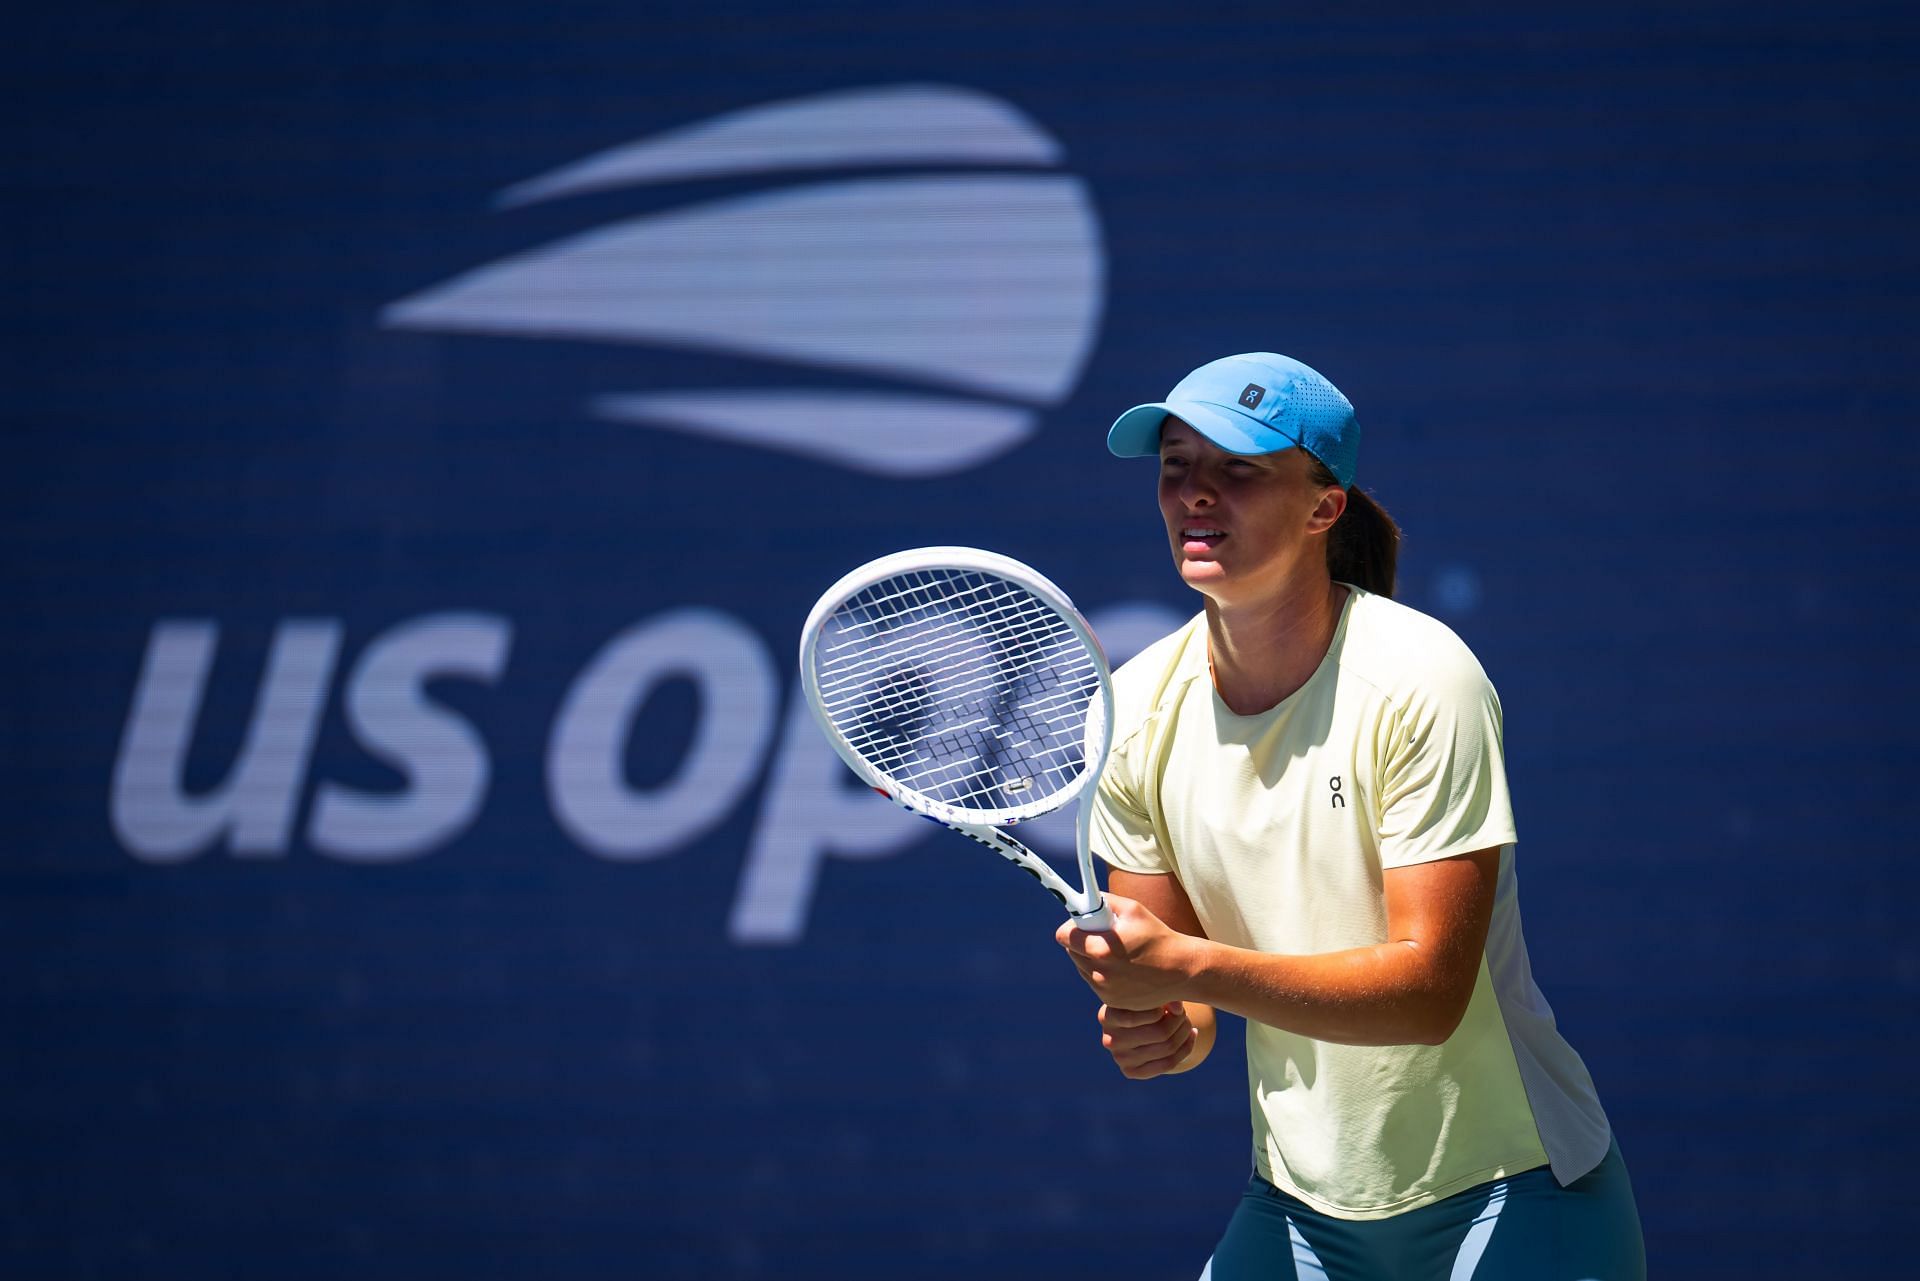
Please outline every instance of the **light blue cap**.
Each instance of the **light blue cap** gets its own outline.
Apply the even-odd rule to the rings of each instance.
[[[1300,446],[1321,460],[1344,488],[1352,485],[1356,469],[1360,432],[1352,405],[1327,379],[1305,364],[1284,355],[1262,352],[1228,356],[1199,367],[1180,381],[1163,401],[1136,406],[1117,418],[1108,435],[1108,450],[1123,458],[1157,454],[1161,424],[1167,415],[1178,417],[1223,450],[1242,455],[1265,454]]]

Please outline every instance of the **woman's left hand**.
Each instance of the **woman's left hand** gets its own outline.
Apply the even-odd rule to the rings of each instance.
[[[1088,985],[1104,1004],[1120,1010],[1149,1010],[1188,997],[1188,989],[1203,941],[1173,930],[1138,901],[1110,893],[1105,896],[1114,918],[1112,929],[1092,934],[1067,921],[1056,932],[1056,941],[1062,945]]]

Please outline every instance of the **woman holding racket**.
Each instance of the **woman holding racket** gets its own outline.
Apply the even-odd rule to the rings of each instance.
[[[1112,425],[1108,447],[1119,456],[1158,456],[1158,500],[1179,574],[1206,599],[1203,613],[1116,673],[1113,745],[1093,819],[1092,845],[1109,864],[1113,929],[1092,934],[1067,923],[1057,936],[1101,1003],[1102,1043],[1129,1078],[1188,1071],[1213,1048],[1216,1008],[1244,1016],[1256,1171],[1207,1268],[1209,1278],[1458,1279],[1644,1278],[1644,1249],[1628,1176],[1583,1063],[1562,1038],[1531,976],[1517,909],[1512,815],[1504,772],[1500,703],[1475,657],[1445,625],[1392,601],[1398,529],[1353,482],[1360,433],[1349,401],[1313,369],[1284,356],[1257,352],[1211,362],[1184,378],[1164,401],[1131,408]]]

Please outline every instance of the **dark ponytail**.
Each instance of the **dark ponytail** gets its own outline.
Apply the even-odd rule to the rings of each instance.
[[[1371,593],[1393,597],[1401,531],[1391,516],[1357,485],[1349,488],[1346,510],[1328,533],[1327,552],[1329,572],[1333,579],[1354,584]],[[1338,488],[1339,482],[1323,463],[1309,455],[1313,462],[1312,479],[1316,485]]]

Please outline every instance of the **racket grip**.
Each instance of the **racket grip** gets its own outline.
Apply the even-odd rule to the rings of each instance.
[[[1103,896],[1098,896],[1094,907],[1085,913],[1069,913],[1070,918],[1077,927],[1089,933],[1110,931],[1113,926],[1113,915]]]

